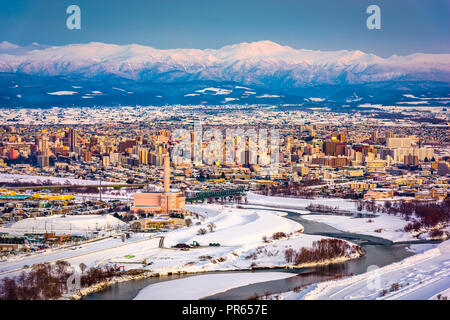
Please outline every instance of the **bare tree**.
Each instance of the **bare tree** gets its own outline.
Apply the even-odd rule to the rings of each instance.
[[[217,226],[213,223],[210,223],[206,226],[208,227],[210,232],[214,232],[214,230],[216,227]]]
[[[86,264],[82,263],[81,262],[79,266],[82,273],[84,273],[84,271],[85,271],[87,267]]]

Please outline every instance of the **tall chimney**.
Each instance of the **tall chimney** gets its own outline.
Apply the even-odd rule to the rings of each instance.
[[[164,191],[165,193],[169,193],[170,189],[170,177],[169,179],[170,171],[170,160],[169,156],[165,156],[167,157],[164,157]]]

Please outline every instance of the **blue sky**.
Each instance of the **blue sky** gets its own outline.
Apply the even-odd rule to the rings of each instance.
[[[159,48],[218,48],[232,43],[269,40],[296,48],[327,50],[356,49],[386,57],[395,54],[408,54],[416,52],[435,53],[450,53],[450,1],[444,0],[282,0],[121,0],[114,1],[95,0],[0,0],[0,40],[25,45],[37,42],[42,44],[57,45],[95,41],[120,44],[136,43]],[[367,30],[366,25],[366,8],[371,4],[379,4],[382,14],[382,30]],[[80,5],[82,13],[82,29],[69,31],[66,27],[66,8],[72,4]]]

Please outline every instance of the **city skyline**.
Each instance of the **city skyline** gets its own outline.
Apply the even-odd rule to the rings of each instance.
[[[156,310],[168,318],[277,317],[279,309],[297,316],[306,303],[283,305],[274,300],[444,300],[450,299],[450,1],[446,0],[303,0],[164,0],[93,1],[83,0],[20,0],[0,2],[0,300],[157,300],[145,303],[146,315]],[[218,305],[213,300],[234,300]],[[166,306],[158,300],[173,300]]]

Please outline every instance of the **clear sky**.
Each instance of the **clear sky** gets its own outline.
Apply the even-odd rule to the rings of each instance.
[[[158,48],[219,48],[228,44],[265,40],[269,40],[299,49],[336,50],[340,49],[359,50],[385,57],[394,54],[404,55],[416,52],[435,53],[450,53],[450,0],[246,0],[23,0],[0,0],[0,40],[25,45],[35,42],[51,45],[61,45],[71,43],[84,43],[92,41],[121,44],[137,43]],[[82,17],[82,29],[69,31],[66,27],[66,8],[72,4],[80,5]],[[381,30],[370,30],[366,29],[367,8],[372,3],[381,7]]]

